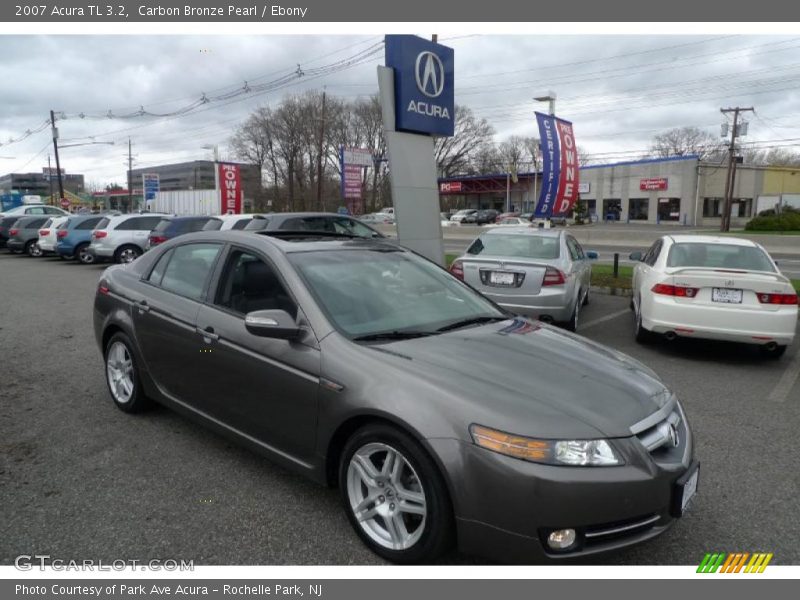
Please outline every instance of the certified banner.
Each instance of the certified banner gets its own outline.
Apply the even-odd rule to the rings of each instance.
[[[240,169],[239,165],[219,163],[219,181],[221,197],[221,214],[240,214],[242,211],[242,191]]]
[[[571,211],[578,197],[579,179],[579,172],[576,146],[571,122],[538,112],[536,116],[541,138],[541,149],[543,156],[543,169],[541,189],[534,213],[537,218],[545,218],[555,215],[565,215]]]

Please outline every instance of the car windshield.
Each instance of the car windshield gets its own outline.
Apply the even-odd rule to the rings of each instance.
[[[690,243],[676,243],[671,246],[667,260],[667,267],[694,267],[718,269],[731,269],[776,272],[769,258],[759,247],[728,244],[689,242]]]
[[[481,255],[541,259],[557,259],[560,255],[560,241],[558,237],[552,236],[541,236],[526,234],[492,234],[482,236],[474,241],[472,245],[468,248],[467,253],[473,255]]]
[[[349,249],[338,251],[321,251],[290,253],[289,258],[304,279],[315,298],[334,326],[347,336],[355,338],[383,333],[414,332],[436,333],[437,329],[472,319],[503,319],[506,314],[444,270],[429,262],[410,253],[397,250]]]

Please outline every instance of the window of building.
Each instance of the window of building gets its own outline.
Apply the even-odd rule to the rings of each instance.
[[[658,211],[657,213],[660,221],[680,221],[680,198],[658,198]]]
[[[703,204],[703,217],[720,217],[722,213],[722,208],[724,199],[716,197],[705,197]]]
[[[631,198],[629,201],[629,205],[628,218],[631,220],[648,220],[649,202],[649,198]]]
[[[619,221],[621,214],[621,199],[603,199],[603,212],[602,216],[603,220],[612,220]]]

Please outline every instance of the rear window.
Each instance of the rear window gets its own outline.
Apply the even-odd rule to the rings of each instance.
[[[498,235],[486,235],[479,238],[468,248],[467,253],[473,255],[482,255],[522,258],[545,259],[557,259],[560,255],[560,241],[558,237],[527,235]]]
[[[106,218],[102,218],[97,224],[94,229],[106,229],[110,222],[110,219]]]
[[[82,221],[78,223],[75,227],[76,230],[90,230],[95,228],[98,224],[101,219],[99,218],[89,218]]]
[[[203,231],[215,231],[220,230],[222,225],[222,221],[218,219],[212,219],[206,222],[202,228]]]
[[[676,243],[670,248],[667,260],[667,267],[696,267],[716,269],[732,269],[776,272],[769,258],[764,251],[757,247],[728,244],[715,244],[691,242],[692,243]]]
[[[253,219],[249,218],[245,218],[237,221],[232,227],[233,230],[240,230],[245,229],[245,228]]]
[[[269,219],[263,218],[254,218],[243,228],[246,230],[250,230],[259,231],[267,228],[268,222],[269,224]]]
[[[156,232],[162,232],[166,230],[168,228],[172,221],[171,219],[162,219],[156,226],[153,231]]]

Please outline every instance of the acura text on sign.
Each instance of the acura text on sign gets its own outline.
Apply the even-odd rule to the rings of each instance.
[[[242,210],[241,202],[242,194],[240,170],[239,165],[221,163],[219,166],[219,178],[221,194],[221,214],[240,214]]]

